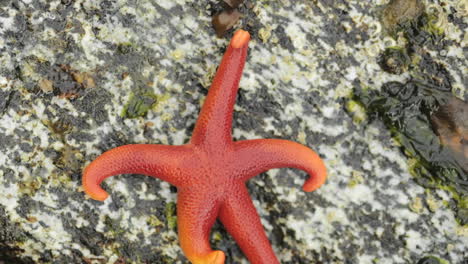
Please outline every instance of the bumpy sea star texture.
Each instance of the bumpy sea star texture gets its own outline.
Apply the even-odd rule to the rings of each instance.
[[[236,97],[246,58],[250,36],[248,32],[240,30],[235,33],[219,67],[202,109],[189,144],[178,146],[134,144],[119,147],[105,153],[90,164],[85,170],[83,176],[83,188],[95,200],[105,200],[108,195],[99,185],[107,177],[124,173],[138,173],[160,178],[176,186],[178,190],[177,216],[180,242],[182,249],[192,263],[207,264],[217,264],[224,263],[225,256],[222,251],[213,251],[209,244],[209,233],[216,219],[219,218],[228,231],[235,239],[251,263],[256,264],[270,264],[279,263],[263,230],[259,217],[246,189],[245,181],[272,168],[288,167],[306,170],[311,176],[302,187],[306,191],[313,191],[322,185],[326,178],[326,167],[317,154],[303,145],[288,140],[270,139],[248,140],[232,142],[232,114]]]
[[[127,144],[146,144],[183,145],[189,141],[199,112],[232,32],[222,39],[217,38],[211,24],[212,16],[223,10],[222,1],[166,0],[36,0],[0,0],[0,258],[6,263],[140,263],[188,264],[187,259],[180,248],[176,222],[177,189],[166,182],[140,175],[111,177],[102,186],[111,196],[103,202],[87,199],[82,191],[82,173],[87,164],[106,151]],[[423,256],[434,255],[453,263],[464,263],[468,242],[467,229],[457,224],[453,210],[454,203],[450,192],[442,190],[431,191],[417,184],[409,172],[408,161],[380,121],[356,123],[366,115],[352,107],[355,118],[344,108],[356,87],[379,90],[382,85],[391,81],[406,82],[412,78],[408,72],[398,75],[387,73],[380,65],[380,57],[387,46],[404,45],[405,39],[389,37],[382,23],[382,12],[390,0],[287,1],[268,0],[264,1],[246,1],[238,8],[242,15],[235,28],[246,28],[251,34],[248,56],[234,108],[232,136],[235,141],[265,138],[287,139],[312,147],[326,162],[328,174],[326,185],[311,193],[305,193],[299,188],[307,174],[296,169],[272,169],[246,182],[247,188],[272,246],[282,264],[353,263],[417,263]],[[468,56],[462,48],[468,45],[466,15],[466,6],[459,0],[424,1],[427,8],[436,3],[442,13],[438,16],[446,27],[442,46],[426,45],[421,49],[444,69],[438,79],[449,77],[454,92],[466,101]],[[226,253],[226,263],[245,264],[249,262],[221,223],[215,221],[210,239],[211,247]]]

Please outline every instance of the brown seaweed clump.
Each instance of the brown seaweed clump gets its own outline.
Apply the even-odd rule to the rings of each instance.
[[[454,157],[466,173],[468,173],[468,104],[465,102],[455,97],[452,97],[447,104],[440,107],[431,117],[431,121],[442,145],[447,146],[452,152]]]
[[[213,16],[212,21],[212,25],[215,30],[217,37],[223,37],[229,30],[233,28],[235,24],[240,20],[241,14],[238,10],[238,8],[245,0],[226,0],[222,1],[223,8],[224,7],[222,11]]]
[[[214,16],[212,20],[212,24],[215,30],[218,37],[222,37],[225,33],[235,25],[239,19],[241,14],[240,13],[237,9],[232,9],[230,10],[224,10],[218,14]]]

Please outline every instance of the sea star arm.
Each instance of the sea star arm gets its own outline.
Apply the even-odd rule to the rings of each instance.
[[[220,211],[219,218],[227,230],[234,238],[248,259],[253,264],[262,264],[266,263],[271,264],[277,264],[279,262],[275,255],[263,228],[258,214],[253,204],[245,185],[235,185],[225,200]]]
[[[248,44],[250,37],[249,33],[242,30],[238,30],[233,37],[225,53],[215,76],[208,94],[203,105],[192,136],[191,143],[198,145],[204,145],[205,150],[211,146],[217,149],[231,142],[232,120],[232,114],[241,77],[247,54]]]
[[[209,238],[210,230],[216,219],[220,205],[215,201],[216,197],[212,196],[208,186],[206,191],[192,190],[181,188],[178,191],[177,216],[180,245],[186,256],[193,264],[223,264],[225,259],[224,253],[220,250],[215,251],[210,248]]]
[[[315,152],[303,145],[292,141],[277,139],[258,139],[256,140],[248,140],[236,142],[234,146],[235,156],[235,166],[240,168],[239,176],[242,180],[246,180],[272,168],[280,168],[287,167],[300,169],[306,171],[310,176],[303,185],[303,190],[309,192],[318,188],[326,181],[326,168],[322,160]]]
[[[185,159],[189,158],[192,153],[189,146],[172,146],[152,144],[133,144],[118,147],[104,153],[88,165],[84,171],[82,180],[84,190],[92,199],[103,201],[108,197],[108,193],[99,186],[103,180],[114,175],[131,173],[138,174],[142,174],[158,178],[168,182],[176,186],[184,182],[184,174],[181,169],[181,162]]]

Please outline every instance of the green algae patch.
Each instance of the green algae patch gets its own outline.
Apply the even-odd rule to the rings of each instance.
[[[213,241],[218,242],[222,240],[223,239],[223,235],[220,232],[216,231],[214,231],[212,237]]]
[[[432,35],[441,36],[443,35],[447,26],[448,22],[447,16],[444,13],[441,6],[436,4],[433,4],[427,7],[427,11],[423,14],[422,20],[423,30],[432,34]]]
[[[157,216],[153,215],[152,215],[148,217],[147,223],[151,226],[157,228],[161,227],[165,224],[163,222],[159,220]]]
[[[366,111],[362,104],[360,102],[353,100],[348,100],[345,106],[346,107],[346,111],[352,116],[354,122],[358,124],[362,123],[363,122],[367,119]]]
[[[171,203],[167,203],[165,209],[165,214],[167,222],[167,225],[169,229],[176,229],[177,225],[176,206],[177,205],[173,202],[169,202]]]
[[[131,94],[129,99],[122,111],[121,116],[124,118],[133,118],[142,117],[146,115],[149,110],[156,106],[156,104],[158,101],[158,96],[150,92],[138,94]]]

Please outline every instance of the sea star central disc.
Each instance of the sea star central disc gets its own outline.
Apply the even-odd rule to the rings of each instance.
[[[308,192],[316,189],[324,183],[326,178],[326,169],[320,157],[312,150],[300,144],[291,141],[275,139],[263,139],[232,142],[232,114],[238,88],[246,58],[250,36],[248,32],[239,29],[234,35],[218,69],[194,129],[192,137],[188,144],[179,146],[148,144],[125,145],[106,152],[90,163],[84,171],[82,180],[85,192],[95,200],[105,200],[109,194],[99,186],[106,177],[119,174],[142,174],[159,178],[176,186],[178,191],[177,216],[180,244],[186,256],[192,263],[201,264],[207,263],[220,264],[224,263],[225,257],[224,252],[212,250],[209,243],[210,230],[217,217],[233,237],[252,264],[274,264],[279,262],[273,251],[245,185],[247,180],[261,173],[273,168],[289,167],[304,170],[310,175],[303,186],[303,190]]]

